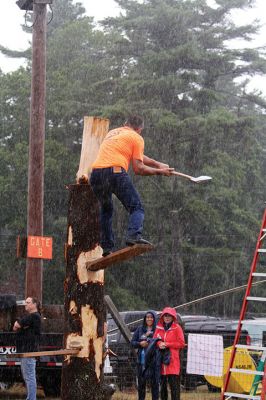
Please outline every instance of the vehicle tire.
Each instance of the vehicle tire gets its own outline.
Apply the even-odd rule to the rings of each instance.
[[[222,390],[218,387],[214,386],[207,382],[208,391],[212,393],[216,393],[221,391]]]
[[[181,384],[185,391],[192,391],[196,390],[197,386],[197,381],[194,375],[190,376],[186,375],[181,381]]]
[[[61,392],[61,376],[58,375],[60,374],[53,374],[49,373],[45,375],[44,375],[40,378],[40,382],[43,388],[45,396],[50,397],[59,397]]]

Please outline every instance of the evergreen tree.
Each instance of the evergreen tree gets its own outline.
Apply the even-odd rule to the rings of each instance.
[[[135,271],[131,280],[123,279],[123,284],[129,288],[139,275],[147,279],[152,268],[153,290],[147,294],[146,300],[158,307],[166,303],[176,304],[215,291],[218,283],[221,289],[229,286],[230,267],[233,263],[236,271],[242,267],[244,249],[246,256],[252,252],[263,202],[263,155],[259,139],[263,131],[261,114],[265,108],[265,101],[256,94],[246,93],[243,86],[236,83],[235,78],[243,77],[247,74],[264,73],[266,65],[262,54],[257,50],[229,48],[227,44],[232,38],[250,40],[259,28],[256,23],[238,27],[230,20],[230,10],[251,6],[251,2],[245,0],[217,2],[218,7],[213,8],[204,1],[146,1],[142,4],[132,1],[119,0],[119,4],[123,11],[119,17],[107,19],[104,23],[106,32],[120,32],[120,36],[111,50],[117,64],[113,71],[119,74],[113,77],[112,104],[106,109],[113,117],[130,112],[143,112],[147,120],[145,135],[147,151],[180,170],[197,176],[203,173],[215,177],[210,186],[193,187],[186,182],[161,179],[160,183],[153,178],[142,179],[138,182],[145,200],[147,217],[146,230],[157,246],[156,255],[149,258],[149,272],[143,271],[143,262]],[[237,274],[236,283],[241,283],[244,275]],[[140,283],[136,288],[137,293],[142,294],[143,288]],[[118,280],[122,280],[114,271]]]

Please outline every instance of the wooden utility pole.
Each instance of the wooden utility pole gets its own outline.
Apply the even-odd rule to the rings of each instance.
[[[29,155],[28,174],[28,200],[27,223],[27,236],[43,236],[43,208],[44,186],[44,152],[45,130],[45,106],[46,84],[46,36],[47,14],[47,4],[51,4],[53,0],[18,0],[17,3],[20,8],[24,10],[33,10],[32,58],[31,104],[30,111]],[[26,276],[25,293],[26,297],[31,296],[36,297],[42,301],[42,283],[43,263],[42,259],[27,258],[26,265]]]

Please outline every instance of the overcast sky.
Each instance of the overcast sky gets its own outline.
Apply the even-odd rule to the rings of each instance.
[[[19,8],[16,4],[16,0],[1,0],[0,34],[0,44],[15,50],[23,50],[28,47],[28,42],[31,38],[31,36],[23,32],[21,26],[24,22],[24,11],[19,9]],[[242,24],[248,23],[257,18],[260,20],[263,26],[259,35],[254,42],[254,46],[266,46],[266,0],[256,0],[256,7],[243,12],[238,10],[234,15],[235,23]],[[107,16],[114,16],[119,14],[119,10],[117,4],[112,0],[79,0],[85,7],[88,15],[92,16],[97,20],[102,19]],[[0,68],[5,72],[11,71],[17,68],[22,62],[21,60],[15,60],[5,57],[0,54]],[[266,76],[253,78],[252,87],[263,91],[265,98],[266,96]]]

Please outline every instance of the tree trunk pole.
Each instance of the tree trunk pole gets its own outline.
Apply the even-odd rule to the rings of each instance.
[[[43,236],[43,204],[44,182],[44,150],[45,128],[45,105],[46,81],[46,4],[37,4],[33,3],[33,22],[32,53],[32,71],[31,94],[30,124],[29,145],[28,191],[27,235]],[[42,275],[43,263],[41,259],[32,259],[28,258],[26,264],[26,283],[25,291],[26,297],[31,296],[36,297],[42,301]]]
[[[95,271],[87,271],[86,264],[102,256],[102,250],[99,244],[100,238],[99,215],[99,205],[89,183],[69,185],[69,200],[66,257],[65,302],[65,333],[64,338],[65,348],[80,347],[80,352],[75,356],[67,356],[63,362],[61,400],[100,400],[105,398],[105,394],[103,382],[103,346],[106,331],[105,326],[106,315],[104,301],[104,270]],[[92,163],[97,155],[100,144],[108,130],[109,121],[91,117],[86,117],[84,123],[83,142],[80,166],[77,176],[78,180],[84,175],[89,176]]]

